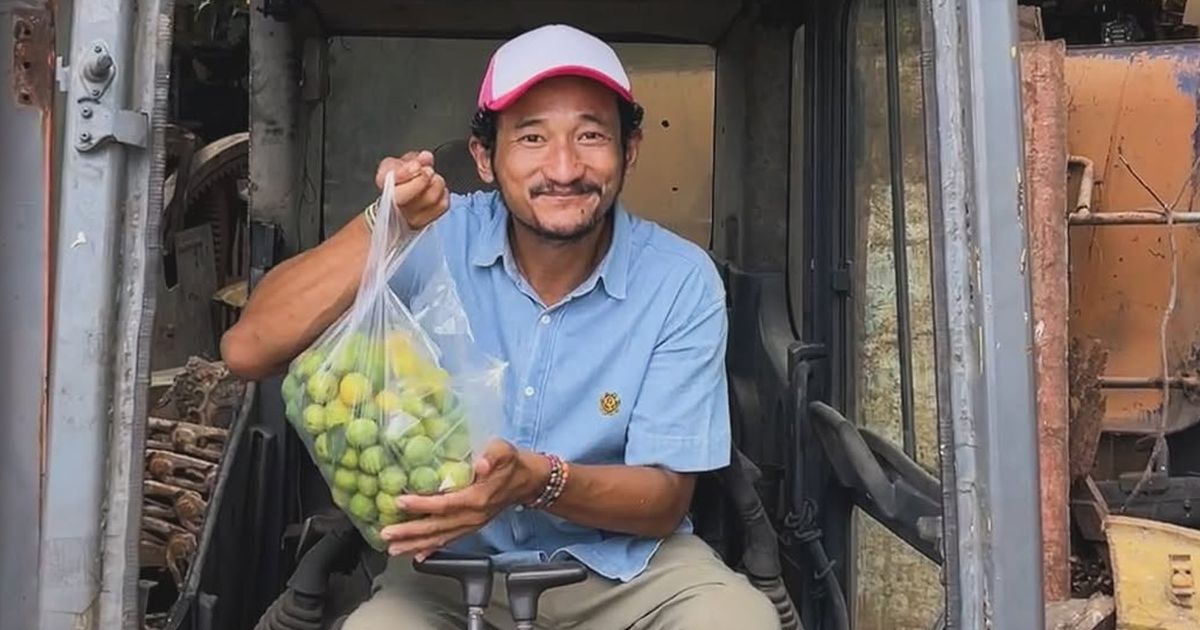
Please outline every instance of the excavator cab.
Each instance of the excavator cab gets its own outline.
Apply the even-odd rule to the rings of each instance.
[[[330,236],[373,200],[378,159],[412,149],[430,149],[453,191],[483,188],[465,147],[469,123],[488,55],[505,39],[543,23],[570,23],[614,43],[646,111],[642,157],[622,196],[629,208],[707,249],[725,282],[730,333],[726,360],[735,446],[729,467],[700,477],[691,513],[698,535],[772,600],[788,630],[1034,629],[1043,626],[1043,555],[1028,229],[1020,43],[1025,25],[1015,0],[440,0],[205,0],[75,0],[42,11],[14,10],[14,102],[0,110],[42,115],[29,140],[50,143],[43,158],[64,185],[46,190],[57,220],[2,223],[22,261],[53,260],[45,297],[12,302],[53,322],[53,337],[12,339],[43,364],[43,380],[10,391],[26,417],[45,417],[45,432],[6,424],[5,459],[20,473],[0,489],[5,505],[40,505],[41,516],[6,515],[3,556],[42,568],[32,586],[4,572],[0,614],[20,615],[16,628],[143,627],[158,630],[336,629],[366,597],[385,559],[366,546],[330,498],[329,490],[285,416],[279,376],[224,390],[215,343],[267,271]],[[416,568],[461,581],[465,627],[486,604],[493,579],[505,579],[516,596],[514,625],[527,627],[542,592],[579,580],[580,567],[564,562],[499,575],[485,558],[439,554]],[[174,380],[174,406],[221,411],[219,421],[158,417],[158,393]],[[1138,20],[1106,18],[1088,29],[1107,45],[1138,31]],[[207,386],[177,388],[184,372]],[[1125,486],[1099,484],[1097,491],[1120,494]],[[53,241],[53,257],[35,248]]]
[[[863,333],[860,303],[869,293],[869,269],[855,269],[874,189],[853,190],[846,166],[877,158],[902,160],[912,182],[924,178],[924,136],[908,132],[894,148],[862,132],[869,122],[924,127],[920,93],[895,122],[875,115],[889,110],[888,79],[867,66],[892,64],[910,82],[923,80],[919,3],[737,1],[626,3],[584,0],[558,3],[517,2],[504,5],[400,2],[386,12],[369,3],[268,1],[254,4],[249,15],[251,188],[247,228],[249,283],[292,253],[314,245],[354,216],[373,196],[372,165],[383,154],[428,147],[453,192],[482,189],[466,146],[467,124],[486,57],[503,39],[535,25],[559,21],[587,29],[615,43],[646,112],[643,154],[623,196],[629,206],[708,249],[726,281],[731,334],[727,359],[736,443],[732,466],[701,478],[692,511],[699,535],[775,601],[785,628],[849,630],[855,601],[877,587],[855,586],[865,556],[878,554],[914,566],[900,591],[921,603],[920,626],[931,627],[945,615],[940,574],[942,527],[931,392],[908,392],[906,401],[922,395],[921,443],[911,440],[917,421],[914,408],[866,429],[847,404],[865,366],[851,348]],[[258,466],[254,494],[277,485],[301,487],[299,501],[276,499],[264,519],[246,528],[259,538],[235,543],[215,558],[283,540],[283,558],[264,559],[248,592],[231,584],[212,587],[245,603],[239,614],[219,613],[215,625],[332,628],[365,596],[382,560],[357,542],[282,417],[277,379],[261,383],[258,416],[250,422],[273,466]],[[485,596],[490,570],[481,559],[433,557],[424,568],[454,576],[464,584],[464,615]],[[907,239],[929,240],[928,201],[912,194],[899,200],[914,216]],[[571,568],[506,578],[527,584],[534,608],[537,592],[566,580]],[[932,345],[901,344],[904,365],[933,360]],[[910,377],[871,386],[914,389]],[[855,540],[869,519],[870,543]],[[898,12],[904,21],[887,22],[888,11]],[[901,304],[907,327],[913,310]]]

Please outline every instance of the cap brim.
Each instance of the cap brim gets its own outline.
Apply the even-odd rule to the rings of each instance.
[[[547,69],[532,76],[503,94],[496,96],[489,101],[479,104],[484,109],[494,111],[504,110],[516,101],[535,85],[547,79],[560,76],[576,76],[591,79],[598,82],[614,91],[622,99],[629,102],[633,101],[633,94],[616,80],[607,74],[590,67],[568,65]]]

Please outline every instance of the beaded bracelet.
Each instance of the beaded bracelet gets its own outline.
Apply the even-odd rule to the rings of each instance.
[[[547,484],[539,496],[526,506],[532,509],[545,509],[551,507],[561,496],[569,477],[569,464],[558,456],[550,454],[545,456],[550,461],[551,469]]]

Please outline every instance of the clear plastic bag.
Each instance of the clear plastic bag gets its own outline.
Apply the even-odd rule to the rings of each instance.
[[[290,363],[282,388],[287,415],[331,489],[334,502],[345,511],[374,549],[384,550],[379,529],[411,518],[397,509],[395,497],[404,494],[436,494],[460,489],[473,482],[472,458],[499,429],[503,416],[503,380],[506,364],[478,350],[436,232],[431,225],[413,234],[392,209],[393,175],[387,174],[367,262],[353,306]]]

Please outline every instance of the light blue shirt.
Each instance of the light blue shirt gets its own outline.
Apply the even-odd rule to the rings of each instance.
[[[723,283],[706,251],[654,223],[636,217],[617,204],[611,248],[591,276],[558,304],[544,305],[517,269],[507,239],[508,212],[498,192],[452,195],[449,211],[433,226],[479,349],[508,363],[504,385],[504,418],[501,436],[520,448],[556,454],[573,463],[657,466],[680,472],[701,472],[723,467],[729,463],[731,440],[725,368],[727,321]],[[491,554],[498,565],[545,561],[567,553],[604,577],[628,582],[642,572],[662,541],[583,527],[541,511],[509,508],[481,530],[452,544],[454,551]],[[418,266],[405,264],[389,283],[403,288],[405,272]],[[686,518],[677,531],[690,533],[692,525]]]

